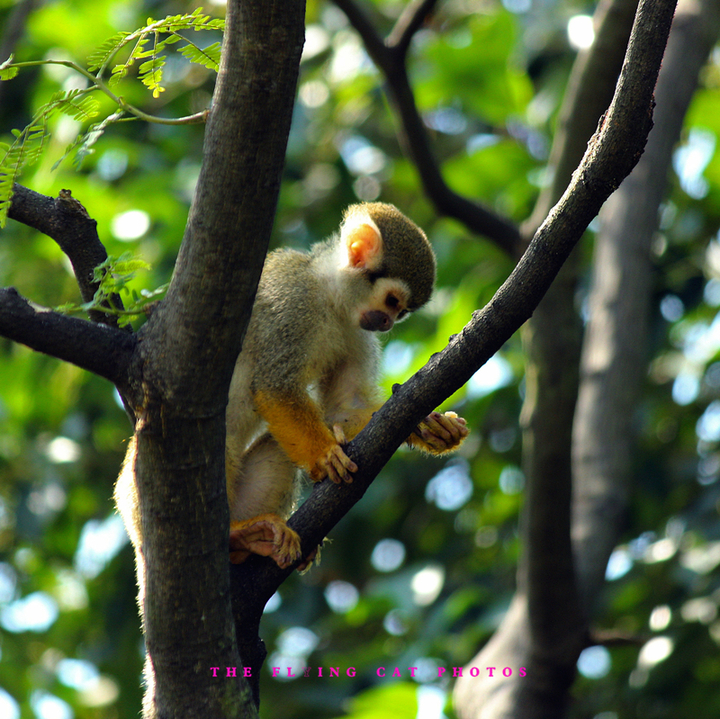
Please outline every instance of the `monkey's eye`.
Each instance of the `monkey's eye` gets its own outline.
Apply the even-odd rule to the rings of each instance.
[[[385,302],[388,307],[394,309],[399,305],[399,299],[390,293],[386,298]]]
[[[408,310],[404,309],[399,312],[397,317],[397,321],[401,320],[409,314]]]

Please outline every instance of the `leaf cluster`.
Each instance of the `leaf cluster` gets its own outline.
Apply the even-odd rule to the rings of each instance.
[[[119,108],[99,122],[89,125],[68,147],[53,169],[69,155],[75,151],[75,164],[79,166],[109,125],[124,119],[141,119],[158,122],[163,120],[146,114],[128,104],[120,97],[114,94],[110,88],[128,75],[132,67],[139,61],[138,77],[156,98],[166,89],[163,85],[163,69],[167,59],[164,52],[168,46],[180,43],[179,52],[189,61],[217,72],[219,67],[221,46],[217,41],[203,48],[182,35],[183,31],[224,30],[224,20],[204,15],[198,7],[193,13],[170,16],[158,21],[149,18],[146,25],[133,32],[120,32],[110,38],[87,58],[87,70],[73,62],[52,60],[14,63],[12,55],[0,65],[0,81],[12,80],[22,67],[58,64],[68,66],[88,79],[89,85],[85,88],[58,92],[38,110],[30,123],[22,130],[13,130],[15,138],[12,143],[0,143],[0,228],[5,227],[14,185],[18,180],[24,167],[33,164],[42,154],[50,137],[48,122],[55,114],[62,113],[84,124],[99,114],[99,102],[92,95],[99,91],[110,97]],[[113,60],[127,47],[131,47],[128,58],[112,67],[109,84],[105,82],[104,75]],[[201,116],[183,119],[192,122],[205,119]]]
[[[150,270],[150,264],[133,256],[129,252],[117,257],[110,256],[95,268],[93,274],[93,281],[99,284],[92,301],[85,303],[67,303],[54,309],[65,314],[81,313],[95,311],[116,315],[121,327],[141,317],[146,311],[149,304],[157,300],[166,292],[168,284],[164,284],[153,290],[142,289],[139,293],[128,285],[133,280],[138,270]],[[120,296],[123,300],[124,309],[117,308],[112,300],[114,296]]]
[[[125,62],[115,65],[112,69],[111,84],[125,78],[137,61],[143,60],[138,69],[138,76],[142,83],[152,91],[154,98],[166,89],[162,84],[163,73],[166,57],[163,53],[167,46],[181,42],[186,44],[179,48],[179,52],[190,61],[217,72],[220,60],[220,42],[213,43],[204,48],[196,44],[180,33],[189,30],[224,30],[224,20],[212,18],[202,14],[202,8],[198,8],[191,13],[166,17],[158,22],[149,17],[146,26],[131,33],[120,32],[110,38],[88,57],[88,70],[101,76],[119,52],[131,44],[133,46]]]
[[[72,89],[66,92],[62,91],[54,94],[49,101],[40,108],[30,123],[21,131],[16,129],[11,132],[15,139],[11,143],[0,142],[0,151],[4,151],[4,156],[0,161],[0,228],[5,225],[13,187],[23,167],[34,163],[41,155],[50,136],[48,129],[48,120],[59,113],[81,122],[86,122],[98,114],[99,102],[94,98],[89,96],[89,90]]]

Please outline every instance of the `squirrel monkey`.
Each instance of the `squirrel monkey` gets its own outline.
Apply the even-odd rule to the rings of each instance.
[[[272,252],[265,262],[246,336],[232,376],[226,413],[226,475],[230,517],[230,560],[240,564],[252,553],[270,557],[283,569],[302,557],[299,535],[284,523],[295,506],[297,468],[305,470],[313,481],[350,482],[357,467],[346,455],[342,446],[362,429],[382,403],[377,385],[380,348],[376,332],[384,332],[429,300],[435,280],[435,258],[425,234],[391,204],[369,203],[348,207],[339,234],[305,253],[287,249]],[[433,412],[419,424],[406,442],[436,455],[455,450],[468,434],[465,420],[452,413]],[[142,544],[139,512],[133,475],[136,443],[132,440],[115,489],[115,499],[137,552]]]
[[[348,207],[338,235],[315,245],[307,253],[286,249],[272,252],[266,260],[247,333],[232,378],[227,409],[226,474],[231,523],[230,536],[231,562],[240,563],[252,553],[269,556],[283,569],[301,557],[299,536],[284,523],[294,507],[297,467],[305,471],[314,482],[329,477],[333,482],[350,481],[357,467],[346,455],[342,446],[359,432],[382,403],[378,395],[377,379],[380,351],[377,332],[384,332],[429,300],[435,280],[435,256],[424,233],[391,204],[365,203]],[[465,420],[453,413],[432,412],[407,439],[408,444],[437,455],[456,449],[468,433]]]

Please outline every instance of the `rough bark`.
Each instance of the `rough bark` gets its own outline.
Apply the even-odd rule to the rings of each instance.
[[[8,216],[41,232],[55,240],[72,264],[81,294],[83,302],[91,302],[99,286],[98,282],[93,281],[93,270],[107,259],[107,253],[97,234],[97,222],[88,215],[87,210],[74,198],[69,190],[61,190],[57,198],[51,198],[16,184],[13,191],[13,197]],[[90,314],[91,320],[117,327],[116,316],[92,310]],[[111,304],[117,309],[122,309],[122,303],[118,295],[110,297]]]

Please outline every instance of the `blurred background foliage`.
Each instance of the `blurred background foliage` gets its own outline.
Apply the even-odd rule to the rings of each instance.
[[[518,556],[517,525],[522,498],[518,417],[523,394],[523,358],[516,337],[446,404],[467,418],[473,431],[458,457],[435,461],[401,450],[331,537],[319,568],[288,580],[267,607],[262,629],[269,653],[262,681],[264,717],[418,717],[453,716],[447,697],[453,674],[491,636],[512,595]],[[571,716],[616,719],[635,717],[720,717],[720,481],[720,152],[720,54],[714,54],[688,116],[655,248],[656,272],[653,355],[637,420],[636,482],[623,543],[611,558],[596,626],[611,636],[632,640],[589,648],[581,656]],[[110,497],[131,428],[111,385],[80,370],[0,338],[0,717],[108,718],[138,715],[143,649],[136,609],[132,553]],[[393,201],[428,231],[439,258],[438,290],[430,306],[392,332],[386,344],[384,381],[388,390],[418,368],[489,299],[513,266],[494,246],[435,214],[399,144],[379,76],[342,13],[329,2],[310,0],[298,98],[273,243],[304,248],[335,230],[343,207],[359,199]],[[447,0],[412,44],[410,69],[417,99],[451,187],[521,222],[533,208],[570,65],[587,32],[592,3],[568,0]],[[203,127],[123,123],[110,128],[77,172],[68,161],[50,171],[80,128],[74,120],[59,118],[44,157],[23,175],[23,184],[51,196],[68,187],[98,222],[99,235],[112,256],[129,250],[153,265],[135,277],[135,289],[153,289],[170,279],[200,163]],[[197,5],[159,0],[38,0],[15,48],[15,60],[84,59],[110,35]],[[0,234],[0,286],[12,285],[34,302],[54,307],[79,298],[68,262],[52,240],[11,221]],[[210,100],[215,74],[172,56],[166,68],[167,90],[157,99],[130,78],[120,88],[125,99],[150,113],[176,117],[203,110]],[[23,127],[53,92],[78,86],[83,79],[62,66],[28,69],[0,87],[0,135]],[[376,0],[373,9],[388,31],[406,3]],[[0,28],[5,26],[16,3],[0,1]],[[205,11],[222,18],[223,5],[207,2]]]

